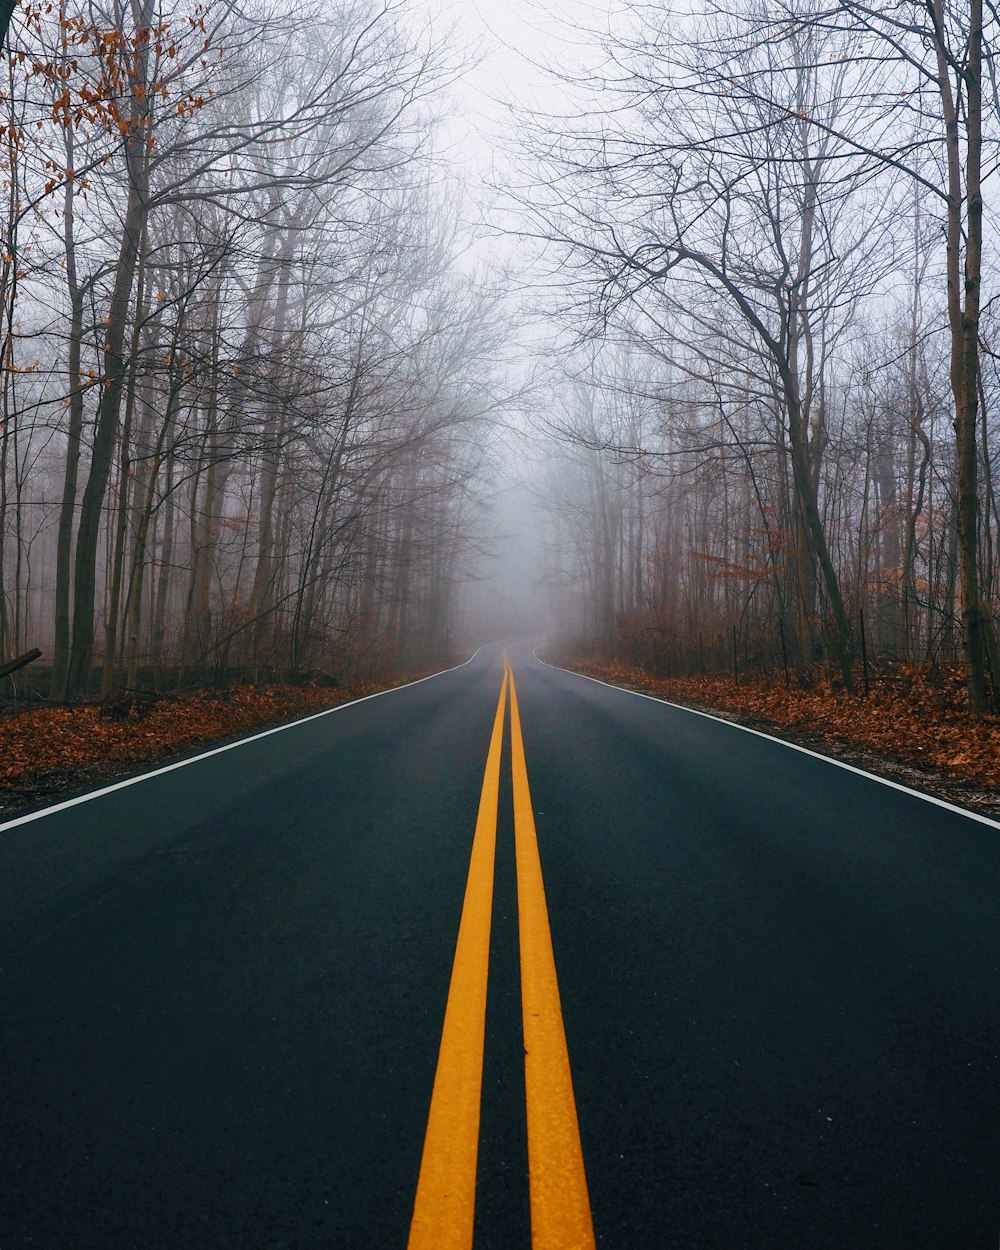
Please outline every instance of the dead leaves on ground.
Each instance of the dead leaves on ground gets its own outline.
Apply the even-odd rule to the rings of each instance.
[[[228,690],[201,690],[176,694],[148,701],[135,700],[123,715],[103,715],[101,705],[42,708],[0,718],[0,786],[25,787],[51,773],[85,769],[96,763],[120,762],[123,767],[155,761],[206,743],[236,736],[262,726],[296,718],[386,688],[385,684],[367,683],[346,688],[330,689],[282,686],[241,687]]]
[[[665,679],[619,664],[589,658],[569,666],[604,680],[728,714],[739,720],[765,722],[872,752],[919,769],[938,769],[981,786],[1000,788],[1000,719],[971,717],[965,709],[962,673],[958,667],[932,675],[917,666],[895,666],[891,674],[877,679],[866,700],[846,693],[821,676],[810,689],[786,688],[783,681],[744,680],[738,687],[730,675],[695,675]],[[121,764],[121,771],[326,708],[387,688],[385,684],[369,683],[336,689],[273,685],[180,693],[148,701],[135,700],[116,716],[104,714],[100,705],[34,709],[17,716],[0,717],[0,787],[22,790],[58,773],[71,789],[74,772],[83,784],[92,765]]]
[[[890,673],[874,680],[870,694],[864,699],[834,687],[826,677],[820,677],[810,689],[786,688],[783,681],[743,679],[738,687],[731,675],[696,675],[657,679],[641,670],[605,661],[589,659],[570,664],[577,670],[602,679],[678,701],[716,709],[739,720],[759,720],[820,735],[830,740],[882,754],[917,768],[937,768],[985,787],[1000,787],[1000,718],[973,718],[966,709],[962,671],[957,666],[931,674],[919,666],[895,665]]]

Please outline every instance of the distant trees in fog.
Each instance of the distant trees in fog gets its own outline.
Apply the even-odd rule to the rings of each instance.
[[[998,155],[997,14],[977,0],[910,0],[887,11],[852,1],[738,0],[699,6],[689,15],[635,2],[617,11],[602,38],[603,59],[575,84],[587,98],[576,123],[532,117],[531,158],[546,170],[529,197],[530,232],[557,247],[582,340],[555,428],[570,448],[552,512],[564,535],[550,551],[558,610],[606,650],[667,668],[746,659],[794,669],[822,655],[851,689],[861,643],[902,660],[963,656],[970,704],[977,711],[1000,698],[1000,661],[993,622],[998,583],[996,296],[993,222],[984,216],[982,186]]]
[[[319,667],[364,673],[437,661],[448,649],[456,583],[468,538],[469,487],[481,469],[497,330],[483,293],[457,271],[455,229],[433,150],[435,96],[456,72],[448,48],[393,7],[345,1],[284,11],[220,0],[135,0],[106,3],[28,2],[15,15],[8,41],[0,118],[0,176],[9,228],[0,258],[2,385],[0,394],[0,652],[41,645],[52,655],[51,695],[58,698],[135,684],[154,666],[193,678],[230,667],[287,673]]]

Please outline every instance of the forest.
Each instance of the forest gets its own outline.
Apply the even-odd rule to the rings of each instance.
[[[451,25],[424,6],[348,0],[281,13],[229,1],[23,2],[7,34],[0,165],[8,226],[0,267],[3,344],[0,450],[0,653],[6,659],[39,647],[50,701],[107,696],[114,690],[217,681],[395,676],[450,661],[473,639],[461,622],[470,586],[489,578],[488,497],[498,463],[518,467],[539,516],[537,568],[525,570],[524,599],[548,604],[548,629],[566,648],[662,673],[763,673],[803,688],[821,671],[855,694],[878,664],[961,665],[968,708],[979,716],[1000,704],[996,608],[1000,584],[997,233],[988,209],[1000,152],[996,11],[981,0],[910,0],[886,10],[851,0],[709,0],[683,12],[629,0],[604,16],[535,6],[562,34],[523,53],[550,93],[509,92],[492,172],[499,223],[469,224],[467,175],[448,152],[446,115],[470,62]],[[518,259],[506,269],[467,262],[487,235]]]
[[[539,169],[527,211],[532,234],[558,253],[564,310],[578,328],[550,428],[568,454],[547,482],[553,531],[547,562],[560,631],[587,649],[660,673],[768,673],[793,686],[810,684],[817,666],[848,692],[860,691],[867,664],[961,665],[971,711],[995,710],[1000,693],[996,622],[998,583],[998,327],[996,230],[987,208],[999,157],[996,9],[936,0],[877,8],[846,0],[829,5],[740,0],[706,4],[684,19],[657,5],[628,4],[561,78],[578,105],[570,122],[530,117],[530,152]]]
[[[455,264],[461,247],[448,175],[435,148],[437,99],[458,71],[448,40],[389,4],[341,3],[282,12],[234,3],[30,3],[17,8],[7,42],[0,164],[8,228],[0,273],[3,325],[0,454],[0,652],[7,657],[42,648],[51,700],[238,674],[249,680],[313,672],[362,677],[432,664],[447,658],[461,565],[476,532],[472,484],[485,463],[497,324],[484,287]]]

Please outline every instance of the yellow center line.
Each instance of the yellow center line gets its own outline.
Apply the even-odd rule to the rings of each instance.
[[[531,802],[514,677],[505,655],[506,672],[510,685],[513,798],[518,906],[532,1246],[533,1250],[594,1250],[596,1244],[585,1171],[536,833]]]
[[[499,698],[489,748],[450,985],[407,1250],[472,1250],[480,1115],[500,767],[508,676],[505,656],[505,675]]]

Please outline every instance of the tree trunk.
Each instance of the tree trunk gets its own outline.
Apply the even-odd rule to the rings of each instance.
[[[67,351],[68,413],[67,449],[58,526],[55,576],[54,643],[49,696],[54,699],[65,699],[70,643],[71,558],[84,413],[84,391],[81,373],[84,305],[86,291],[80,287],[77,270],[75,238],[75,179],[67,176],[64,189],[63,224],[67,291],[70,307]],[[72,170],[75,160],[74,127],[63,127],[66,165]]]
[[[158,670],[163,661],[163,653],[174,546],[175,514],[174,454],[172,449],[166,462],[164,529],[161,547],[152,625],[153,639],[153,664]]]
[[[935,38],[939,86],[945,124],[948,179],[946,248],[948,309],[951,338],[951,385],[955,409],[957,484],[956,524],[961,598],[963,655],[970,711],[977,715],[988,709],[985,669],[986,656],[978,571],[979,510],[977,413],[978,399],[979,328],[983,207],[981,187],[982,107],[982,0],[970,0],[965,93],[966,156],[963,194],[958,108],[951,84],[943,0],[934,0]]]
[[[90,688],[94,658],[94,624],[97,558],[102,509],[113,461],[127,365],[124,351],[132,292],[148,205],[148,158],[147,145],[148,95],[133,91],[129,132],[124,143],[129,192],[109,311],[104,350],[104,369],[89,473],[81,504],[74,571],[74,593],[71,652],[66,686],[69,694],[85,694]],[[135,83],[146,91],[149,42],[144,40],[138,50]],[[151,0],[143,0],[137,19],[137,29],[149,28]]]

